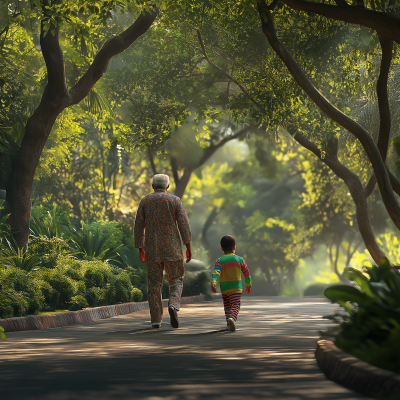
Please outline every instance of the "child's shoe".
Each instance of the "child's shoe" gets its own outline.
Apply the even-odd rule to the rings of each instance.
[[[234,318],[229,318],[228,321],[228,328],[230,332],[234,332],[235,330],[235,323],[233,319]]]

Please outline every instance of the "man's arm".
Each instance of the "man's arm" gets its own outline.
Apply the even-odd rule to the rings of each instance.
[[[143,198],[139,205],[137,212],[135,221],[134,232],[135,248],[143,249],[144,245],[144,236],[146,219],[145,216],[143,202]]]
[[[188,218],[185,211],[181,201],[178,197],[178,204],[175,217],[177,222],[178,227],[183,242],[186,246],[187,250],[186,251],[187,262],[191,261],[191,245],[190,247],[191,239],[191,232]]]

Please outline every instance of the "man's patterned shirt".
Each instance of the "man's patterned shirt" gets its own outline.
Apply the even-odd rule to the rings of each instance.
[[[146,262],[165,261],[174,261],[183,259],[180,235],[184,244],[189,244],[191,241],[191,232],[188,218],[179,197],[170,194],[163,190],[158,190],[146,196],[141,201],[137,213],[134,230],[135,244],[136,249],[144,247],[145,252]]]

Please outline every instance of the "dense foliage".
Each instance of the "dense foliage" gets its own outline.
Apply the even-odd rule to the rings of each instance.
[[[46,213],[41,209],[35,209],[33,215],[39,218],[33,219],[30,245],[27,252],[16,247],[7,229],[7,224],[3,222],[0,246],[0,318],[26,315],[44,311],[65,310],[73,311],[88,307],[134,301],[147,300],[147,275],[145,265],[140,262],[137,250],[133,248],[133,239],[131,230],[124,224],[98,222],[87,225],[83,224],[80,228],[73,228],[70,220],[55,209]],[[202,263],[190,267],[184,281],[185,289],[183,295],[188,296],[209,292],[209,274]],[[169,294],[168,284],[165,280],[163,290],[163,297],[167,298]]]
[[[398,355],[400,351],[398,340],[400,332],[400,274],[392,269],[388,259],[383,258],[379,266],[364,267],[362,271],[350,267],[345,274],[357,286],[339,285],[331,286],[325,290],[325,295],[331,300],[340,304],[345,309],[345,314],[338,313],[330,317],[336,322],[340,323],[339,327],[328,333],[335,337],[335,343],[337,347],[373,365],[399,373],[400,369],[398,361]]]

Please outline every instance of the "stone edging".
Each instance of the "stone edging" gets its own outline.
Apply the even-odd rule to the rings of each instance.
[[[102,319],[111,318],[119,315],[123,315],[149,309],[148,301],[144,302],[132,302],[114,305],[105,306],[69,312],[50,315],[43,315],[0,319],[0,325],[4,328],[5,332],[21,331],[39,329],[44,329],[60,327],[76,324],[90,322]],[[191,304],[205,302],[205,295],[197,295],[199,296],[181,297],[181,304]],[[164,307],[168,307],[168,298],[162,301]],[[223,298],[220,294],[212,297],[217,298]]]
[[[316,359],[319,366],[327,378],[340,384],[350,389],[358,392],[370,397],[380,397],[398,399],[400,396],[400,376],[390,371],[375,367],[348,354],[337,348],[332,341],[322,339],[317,342],[315,354]]]

